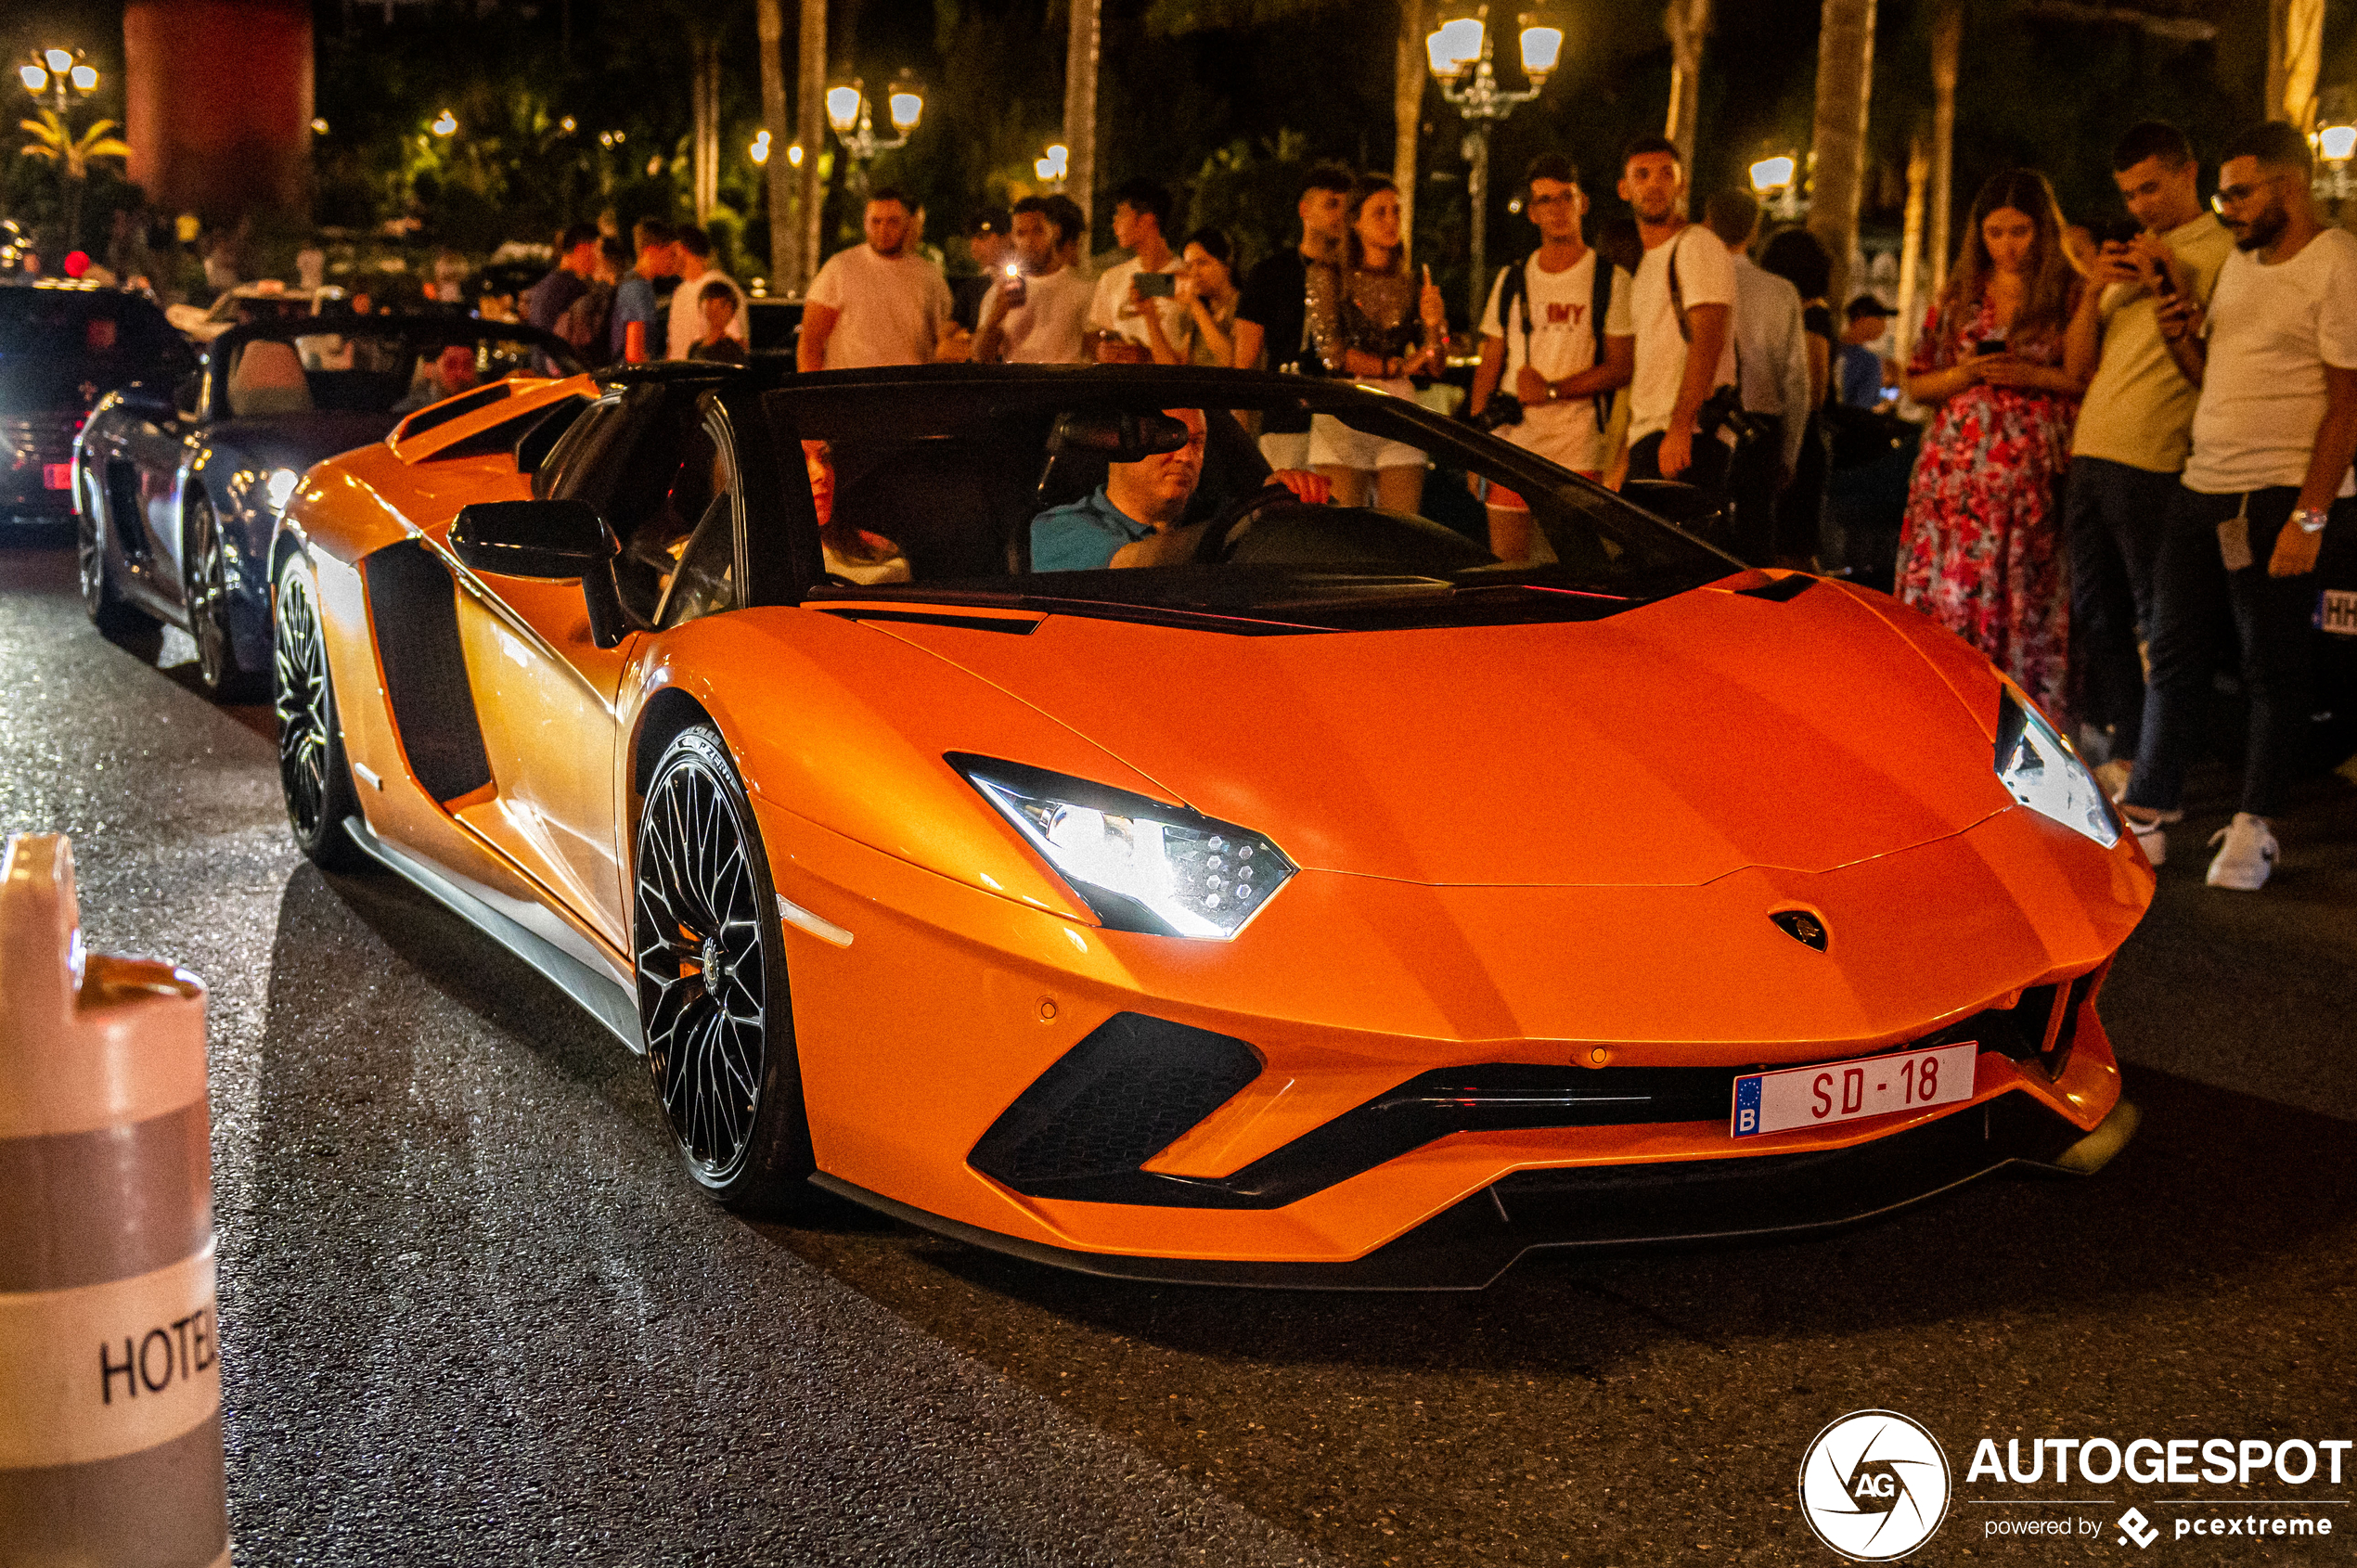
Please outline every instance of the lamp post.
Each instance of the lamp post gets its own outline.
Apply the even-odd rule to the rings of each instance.
[[[1780,154],[1751,163],[1748,173],[1751,186],[1764,211],[1780,223],[1795,223],[1807,213],[1808,200],[1801,191],[1797,160],[1790,154]]]
[[[853,166],[853,180],[860,195],[866,193],[866,165],[880,153],[903,147],[920,122],[923,108],[923,88],[912,72],[902,70],[888,85],[885,107],[895,135],[879,137],[872,123],[872,106],[857,77],[831,85],[824,95],[828,121]]]
[[[1035,174],[1041,184],[1054,193],[1061,193],[1064,190],[1069,170],[1069,148],[1057,143],[1047,148],[1045,155],[1034,161]]]
[[[1471,207],[1471,313],[1477,321],[1487,299],[1486,223],[1490,131],[1520,106],[1539,96],[1545,81],[1559,62],[1564,32],[1536,13],[1522,13],[1519,19],[1520,58],[1530,85],[1523,91],[1501,87],[1494,70],[1494,37],[1487,24],[1488,6],[1443,10],[1440,23],[1425,40],[1431,70],[1447,100],[1470,126],[1461,145],[1461,155],[1469,162],[1468,189]]]
[[[2357,162],[2357,105],[2351,102],[2357,96],[2345,87],[2333,89],[2323,96],[2318,128],[2310,137],[2316,156],[2316,171],[2312,187],[2317,198],[2333,202],[2337,219],[2341,214],[2342,205],[2357,195],[2357,171],[2352,171],[2352,162]]]
[[[85,62],[80,52],[53,47],[32,53],[19,69],[19,81],[36,99],[51,96],[49,106],[63,120],[72,100],[70,94],[84,98],[96,92],[100,76],[96,69]]]

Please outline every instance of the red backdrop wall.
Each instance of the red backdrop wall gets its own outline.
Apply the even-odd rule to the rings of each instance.
[[[314,90],[313,37],[309,0],[128,0],[124,18],[127,99],[125,135],[133,149],[128,171],[161,212],[196,212],[212,223],[227,224],[256,211],[277,209],[307,220]]]

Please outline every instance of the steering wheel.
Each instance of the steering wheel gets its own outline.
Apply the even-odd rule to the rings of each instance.
[[[1283,484],[1272,482],[1256,491],[1230,500],[1204,524],[1192,559],[1199,564],[1215,564],[1221,560],[1230,536],[1246,521],[1269,507],[1285,504],[1300,504],[1296,493]]]

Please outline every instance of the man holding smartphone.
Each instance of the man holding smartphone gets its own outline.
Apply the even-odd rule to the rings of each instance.
[[[2212,629],[2228,609],[2236,631],[2249,719],[2241,801],[2230,826],[2214,835],[2209,885],[2254,892],[2268,881],[2278,855],[2271,822],[2280,808],[2310,717],[2311,630],[2321,595],[2315,572],[2329,524],[2350,527],[2352,458],[2357,458],[2357,237],[2324,223],[2312,192],[2312,162],[2307,140],[2287,124],[2270,122],[2230,143],[2219,177],[2220,212],[2235,241],[2206,311],[2182,288],[2158,309],[2159,329],[2179,368],[2200,388],[2188,461],[2168,515],[2156,566],[2150,686],[2140,748],[2122,811],[2154,865],[2164,860],[2167,824],[2181,818],[2184,767],[2205,737],[2214,658]]]
[[[1129,181],[1114,190],[1113,227],[1116,244],[1132,251],[1131,259],[1109,267],[1097,282],[1088,319],[1088,345],[1094,358],[1102,363],[1147,363],[1151,354],[1142,312],[1158,310],[1166,337],[1177,338],[1185,312],[1176,305],[1173,285],[1181,262],[1168,246],[1165,234],[1172,204],[1168,190],[1148,178]]]
[[[2126,132],[2112,155],[2114,176],[2133,221],[2105,236],[2093,270],[2094,279],[2068,329],[2076,336],[2100,338],[2100,358],[2074,432],[2063,521],[2071,572],[2071,627],[2081,675],[2083,716],[2092,731],[2109,731],[2107,757],[2095,770],[2110,794],[2123,790],[2142,733],[2144,683],[2138,628],[2150,632],[2155,568],[2164,520],[2188,457],[2198,390],[2173,360],[2161,334],[2157,307],[2176,293],[2206,305],[2234,242],[2228,231],[2199,201],[2196,161],[2183,134],[2163,122],[2145,122]]]

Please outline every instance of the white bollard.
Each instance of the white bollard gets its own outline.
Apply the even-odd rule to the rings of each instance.
[[[0,1564],[7,1568],[227,1568],[229,1549],[222,1432],[202,983],[166,962],[84,953],[69,842],[60,835],[13,837],[0,859]]]

